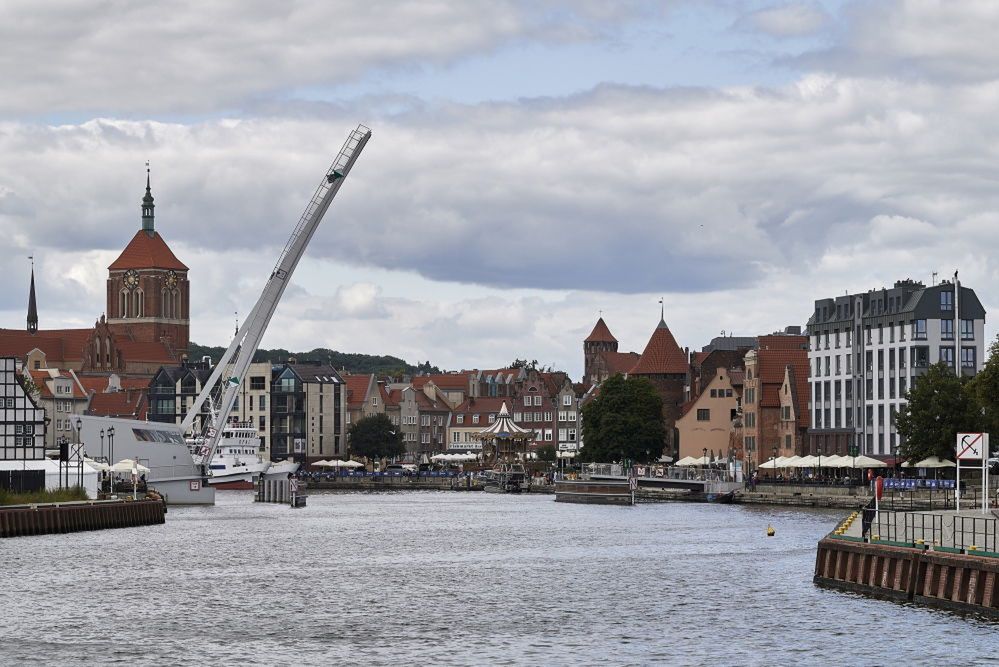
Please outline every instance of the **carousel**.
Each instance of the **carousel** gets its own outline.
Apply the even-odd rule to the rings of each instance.
[[[479,433],[479,438],[482,442],[484,462],[494,466],[486,472],[484,478],[484,490],[488,492],[503,493],[518,493],[529,489],[529,478],[523,462],[527,459],[527,447],[534,437],[534,433],[519,426],[511,419],[505,401],[494,423]]]

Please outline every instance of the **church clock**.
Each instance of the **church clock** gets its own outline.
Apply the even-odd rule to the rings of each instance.
[[[166,280],[166,286],[171,290],[176,288],[178,281],[177,277],[175,272],[171,270],[168,274]]]
[[[124,273],[124,283],[127,288],[131,290],[138,286],[139,282],[139,278],[137,270],[130,269]]]

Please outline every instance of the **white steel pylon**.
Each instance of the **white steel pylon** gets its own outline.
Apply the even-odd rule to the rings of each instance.
[[[371,135],[370,128],[360,125],[349,136],[332,165],[326,173],[280,255],[270,276],[258,300],[203,387],[182,423],[185,432],[189,432],[195,419],[207,401],[212,401],[203,430],[204,447],[201,461],[206,472],[220,440],[223,427],[235,402],[238,390],[262,338],[289,281],[311,238]]]

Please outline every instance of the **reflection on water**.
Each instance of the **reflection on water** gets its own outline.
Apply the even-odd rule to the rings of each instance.
[[[248,492],[219,492],[215,508],[171,508],[165,526],[0,541],[3,565],[0,663],[127,664],[138,658],[144,663],[283,664],[673,664],[978,664],[992,659],[999,647],[994,625],[976,619],[822,590],[811,585],[816,541],[831,528],[841,513],[689,504],[640,505],[632,508],[555,504],[550,496],[512,496],[445,492],[312,495],[305,510],[252,503]],[[775,538],[764,537],[768,522],[778,530]]]

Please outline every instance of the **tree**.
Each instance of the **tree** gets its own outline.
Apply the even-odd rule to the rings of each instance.
[[[999,335],[990,347],[988,360],[984,365],[982,370],[967,384],[967,390],[975,402],[981,416],[981,424],[982,430],[990,433],[999,434]]]
[[[352,425],[349,431],[351,449],[353,454],[373,459],[398,456],[405,453],[405,447],[402,440],[402,435],[385,414],[378,414],[360,419]]]
[[[980,412],[966,381],[956,376],[953,369],[945,364],[939,363],[930,367],[908,392],[906,407],[896,416],[896,430],[903,440],[898,449],[900,456],[913,462],[932,456],[951,459],[955,456],[956,436],[957,432],[974,432],[979,430],[982,421]]]
[[[536,452],[538,459],[543,461],[552,462],[556,460],[556,449],[554,445],[544,445],[537,448]]]
[[[601,383],[597,397],[582,409],[585,446],[580,451],[580,458],[586,461],[607,462],[627,459],[646,462],[658,459],[662,454],[666,437],[662,400],[654,386],[648,379],[640,377],[625,378],[618,374]]]

